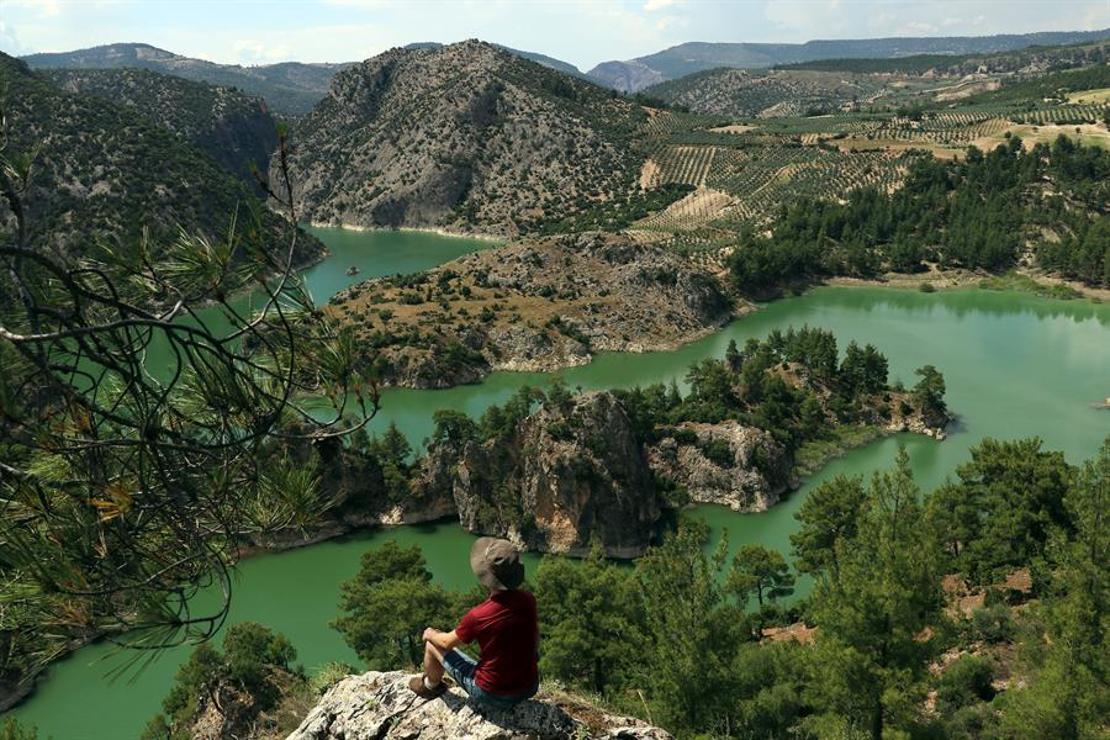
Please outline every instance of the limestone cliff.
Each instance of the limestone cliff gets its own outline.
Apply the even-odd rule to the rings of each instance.
[[[791,461],[784,448],[766,430],[742,425],[734,420],[727,420],[716,425],[687,422],[679,425],[675,433],[664,437],[648,449],[649,463],[655,472],[681,486],[687,493],[691,502],[719,504],[738,512],[760,512],[777,503],[781,494],[787,489]],[[712,454],[713,443],[723,444],[723,454]]]
[[[428,497],[453,500],[461,524],[471,532],[510,537],[529,549],[566,554],[584,554],[595,537],[611,557],[636,557],[650,545],[661,510],[651,470],[624,408],[611,392],[579,394],[561,406],[551,403],[519,422],[507,438],[440,443],[430,447],[417,488],[425,489]]]
[[[437,700],[423,700],[411,693],[407,687],[408,675],[398,672],[371,672],[347,677],[331,688],[287,740],[403,740],[465,738],[469,740],[564,740],[568,738],[596,738],[600,740],[670,740],[671,734],[631,718],[611,715],[582,701],[542,691],[535,699],[525,702],[508,712],[485,709],[470,703],[461,689],[453,688]]]

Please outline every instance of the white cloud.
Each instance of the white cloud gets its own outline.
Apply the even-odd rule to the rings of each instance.
[[[61,8],[61,4],[60,0],[4,0],[3,4],[9,8],[17,8],[34,12],[39,17],[53,17],[59,15]]]
[[[643,6],[643,10],[646,12],[652,12],[673,6],[677,4],[679,0],[646,0]]]
[[[14,28],[0,20],[0,49],[13,55],[19,55],[24,52]]]
[[[936,34],[939,30],[938,26],[932,23],[921,21],[909,21],[902,24],[900,28],[900,33],[907,35],[921,35],[926,36]]]
[[[764,15],[767,20],[783,29],[791,32],[791,38],[777,38],[783,41],[803,41],[815,38],[829,38],[844,31],[851,16],[841,5],[840,0],[826,0],[822,3],[804,0],[767,0],[764,6]]]

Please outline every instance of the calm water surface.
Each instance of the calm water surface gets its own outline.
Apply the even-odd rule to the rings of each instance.
[[[788,499],[764,514],[741,515],[719,507],[700,507],[685,514],[709,522],[716,538],[727,529],[732,550],[752,541],[788,551],[794,513],[815,484],[838,473],[865,474],[888,467],[899,444],[907,446],[917,481],[927,490],[944,481],[967,456],[968,449],[984,437],[1041,436],[1047,448],[1062,449],[1073,463],[1092,455],[1110,431],[1110,413],[1093,405],[1110,394],[1110,306],[973,290],[927,294],[864,288],[819,288],[802,297],[780,300],[704,339],[674,352],[601,355],[588,365],[561,372],[567,384],[584,390],[682,380],[688,364],[703,357],[721,357],[729,341],[765,336],[771,329],[807,324],[835,331],[842,349],[851,340],[874,343],[890,360],[891,376],[912,385],[914,369],[929,362],[941,369],[947,380],[949,406],[960,416],[944,443],[913,435],[898,435],[854,451],[828,465]],[[300,662],[310,669],[332,660],[358,662],[328,623],[336,615],[339,583],[355,574],[362,551],[387,540],[420,545],[437,580],[449,587],[467,588],[472,584],[465,556],[473,538],[453,523],[369,532],[291,552],[251,558],[239,565],[230,622],[256,620],[286,634],[298,649]],[[133,680],[109,681],[104,675],[123,660],[107,645],[91,645],[54,666],[33,697],[12,713],[58,740],[134,738],[155,712],[188,648],[171,651]],[[314,230],[332,250],[333,257],[308,271],[307,284],[318,302],[352,282],[376,275],[420,270],[485,245],[481,242],[408,232],[354,232]],[[432,391],[390,390],[383,394],[383,410],[372,427],[381,430],[392,421],[417,444],[431,433],[433,411],[450,407],[473,414],[508,398],[520,385],[547,385],[554,375],[498,372],[479,385]],[[357,278],[343,274],[352,263],[362,267]]]

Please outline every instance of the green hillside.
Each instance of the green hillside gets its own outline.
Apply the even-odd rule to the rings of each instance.
[[[25,197],[31,240],[48,239],[52,246],[71,254],[84,254],[96,239],[103,237],[134,239],[147,227],[156,238],[175,235],[178,227],[216,237],[225,234],[233,213],[260,205],[245,183],[222,168],[197,147],[129,107],[113,105],[96,97],[65,92],[15,58],[0,54],[0,81],[6,93],[5,112],[9,128],[7,155],[35,151],[30,191]],[[319,242],[310,238],[304,240],[300,260],[309,260],[323,249]],[[282,227],[279,217],[261,208],[263,223],[275,232]],[[5,230],[12,227],[13,221],[5,203],[1,214]]]

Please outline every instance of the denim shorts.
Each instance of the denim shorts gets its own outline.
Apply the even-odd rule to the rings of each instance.
[[[475,675],[478,664],[476,660],[459,650],[455,649],[444,654],[443,664],[446,672],[468,695],[471,699],[481,705],[503,710],[510,710],[520,703],[534,696],[538,689],[537,685],[530,690],[516,695],[502,695],[489,693],[481,688],[475,681]]]

